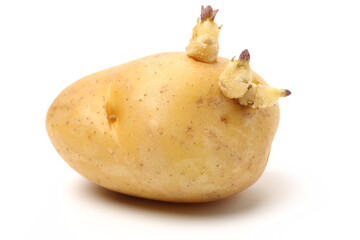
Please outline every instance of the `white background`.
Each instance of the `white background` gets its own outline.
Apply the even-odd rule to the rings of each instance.
[[[0,1],[0,149],[0,239],[220,239],[360,239],[360,206],[359,188],[360,182],[359,132],[360,15],[356,0],[328,1],[305,0],[301,1],[260,0],[244,1],[43,1],[14,1]],[[103,190],[84,179],[69,167],[58,155],[49,141],[45,128],[46,111],[59,92],[71,83],[85,75],[144,56],[160,52],[184,51],[202,4],[220,8],[216,21],[219,25],[223,24],[220,40],[220,56],[231,58],[247,47],[251,54],[252,67],[274,87],[290,89],[293,93],[290,97],[281,100],[281,123],[274,142],[268,166],[262,178],[252,187],[236,196],[220,202],[190,205],[171,204],[133,198]]]

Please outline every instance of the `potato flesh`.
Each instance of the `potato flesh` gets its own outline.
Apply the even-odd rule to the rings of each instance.
[[[182,202],[201,202],[217,200],[238,193],[254,183],[261,175],[266,165],[271,146],[279,121],[279,110],[277,105],[261,109],[254,109],[241,106],[237,101],[226,98],[219,90],[218,79],[228,60],[219,57],[216,63],[210,64],[202,63],[189,58],[183,53],[165,53],[147,57],[117,66],[88,76],[76,82],[64,90],[56,99],[49,110],[47,120],[47,129],[53,144],[59,153],[70,166],[92,182],[112,190],[135,196],[165,201]],[[265,84],[257,74],[253,72],[253,78]]]

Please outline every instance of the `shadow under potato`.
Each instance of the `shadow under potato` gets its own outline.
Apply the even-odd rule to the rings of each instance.
[[[88,197],[94,198],[106,204],[114,206],[133,208],[139,210],[154,212],[164,214],[204,217],[223,215],[241,215],[258,211],[265,208],[277,201],[282,202],[291,195],[292,188],[294,189],[288,176],[278,172],[271,172],[267,171],[255,185],[244,191],[234,196],[219,201],[203,203],[174,203],[157,201],[134,197],[111,191],[96,185],[88,181],[82,181],[81,185],[78,193],[84,194]]]

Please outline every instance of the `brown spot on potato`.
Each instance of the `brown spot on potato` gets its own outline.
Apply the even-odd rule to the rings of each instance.
[[[162,93],[164,93],[168,91],[169,90],[167,85],[163,86],[162,86],[159,92]]]
[[[108,114],[108,121],[109,125],[110,125],[116,121],[117,119],[117,118],[115,114]]]
[[[214,131],[210,130],[209,133],[210,137],[215,138],[217,138],[217,135]]]

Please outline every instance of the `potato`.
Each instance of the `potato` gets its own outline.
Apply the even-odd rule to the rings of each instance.
[[[129,195],[158,200],[176,202],[202,202],[218,200],[236,194],[253,184],[261,175],[265,168],[279,120],[279,108],[276,103],[265,107],[253,107],[241,105],[238,100],[226,97],[219,88],[219,79],[227,65],[233,62],[225,58],[217,57],[215,62],[209,63],[197,60],[182,52],[156,54],[126,63],[88,76],[74,83],[63,91],[55,100],[49,109],[46,123],[49,136],[58,153],[75,170],[89,180],[103,187]],[[252,83],[266,87],[267,83],[252,71]]]

